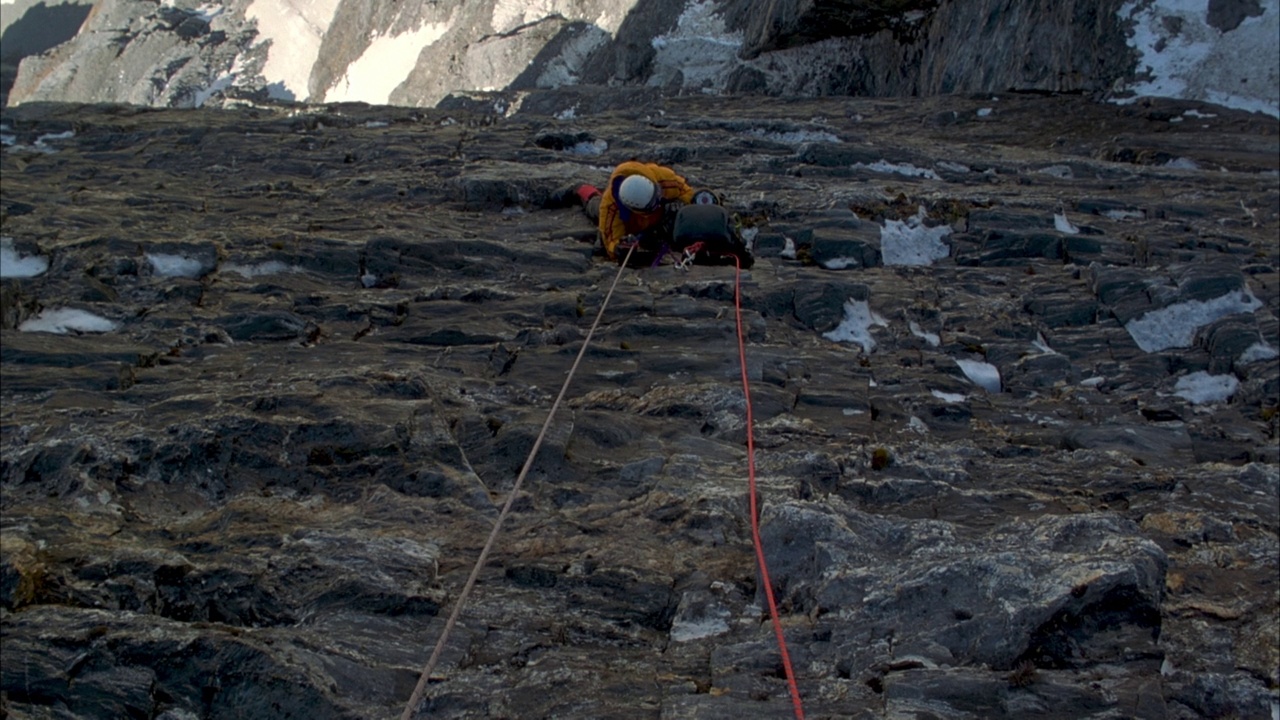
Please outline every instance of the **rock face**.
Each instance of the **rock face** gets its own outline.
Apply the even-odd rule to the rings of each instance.
[[[1278,701],[1277,574],[1280,569],[1280,281],[1277,125],[1257,115],[1174,101],[1105,107],[1069,97],[986,96],[907,100],[667,98],[651,88],[582,89],[451,97],[433,110],[347,104],[162,111],[115,105],[24,104],[4,111],[0,240],[0,706],[12,717],[390,718],[400,711],[618,268],[594,253],[595,230],[576,208],[555,207],[566,180],[602,182],[614,163],[633,157],[671,163],[696,184],[722,190],[757,252],[741,288],[764,543],[800,688],[809,717],[1135,718],[1268,717]],[[415,717],[788,718],[791,709],[756,570],[746,498],[746,406],[739,378],[732,268],[627,269]]]
[[[392,0],[327,0],[301,3],[231,0],[217,8],[185,1],[159,5],[141,0],[99,0],[77,38],[45,54],[25,57],[8,101],[118,101],[170,107],[197,107],[213,94],[260,95],[299,101],[349,101],[430,107],[454,91],[532,90],[572,85],[644,85],[672,93],[725,93],[779,95],[928,96],[953,93],[1059,92],[1125,101],[1137,96],[1183,97],[1280,116],[1280,52],[1273,40],[1280,31],[1280,0],[1211,3],[1205,8],[1167,0],[1041,0],[1013,3],[1003,0],[773,0],[763,3],[746,0],[492,0],[403,3]]]

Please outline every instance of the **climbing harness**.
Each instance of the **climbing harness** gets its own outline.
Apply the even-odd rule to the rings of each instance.
[[[627,252],[558,394],[494,524],[477,560],[458,597],[442,632],[401,715],[401,720],[409,720],[421,700],[430,676],[437,664],[449,637],[492,549],[498,534],[531,467],[557,410],[562,401],[632,254],[636,248],[636,242],[627,247]],[[753,415],[747,369],[741,307],[741,260],[736,254],[725,252],[725,256],[732,258],[735,268],[734,296],[737,339],[746,414],[749,506],[753,545],[774,631],[778,645],[796,720],[804,720],[803,705],[790,658],[767,567],[759,526],[753,430]],[[679,269],[687,269],[694,256],[704,249],[701,242],[684,249],[684,258],[675,265]]]

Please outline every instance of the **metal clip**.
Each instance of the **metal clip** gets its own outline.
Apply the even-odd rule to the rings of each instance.
[[[691,266],[696,255],[703,247],[703,243],[699,242],[686,247],[684,251],[683,258],[674,264],[675,269],[680,270],[688,270]]]

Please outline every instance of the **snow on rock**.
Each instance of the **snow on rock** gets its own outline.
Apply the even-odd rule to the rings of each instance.
[[[799,144],[816,142],[829,143],[841,143],[840,138],[830,132],[824,131],[805,130],[778,132],[767,131],[759,128],[746,131],[748,135],[786,144]]]
[[[1104,211],[1102,214],[1110,219],[1120,221],[1132,219],[1145,219],[1145,213],[1140,210],[1110,209]]]
[[[44,310],[38,315],[23,322],[17,329],[22,332],[41,332],[57,334],[84,333],[104,333],[114,331],[119,326],[115,322],[82,310],[63,308],[62,309]]]
[[[957,359],[956,363],[970,381],[992,393],[998,393],[1001,389],[1001,380],[999,370],[994,366],[985,362],[963,359]]]
[[[348,66],[346,72],[325,94],[325,102],[363,102],[382,105],[388,104],[392,92],[406,80],[418,62],[418,58],[423,49],[440,39],[453,25],[452,19],[441,23],[425,23],[413,31],[388,36],[375,35],[362,55]]]
[[[1259,0],[1253,5],[1262,12],[1243,18],[1235,28],[1213,27],[1203,2],[1184,0],[1133,0],[1120,7],[1119,18],[1134,25],[1128,44],[1138,53],[1137,76],[1141,79],[1122,89],[1131,95],[1114,99],[1119,103],[1134,102],[1138,96],[1150,96],[1202,100],[1234,108],[1280,117],[1280,44],[1275,41],[1280,32],[1280,0]]]
[[[565,152],[578,155],[602,155],[608,148],[608,144],[605,140],[599,139],[580,142],[572,146],[565,148]]]
[[[15,249],[12,238],[3,236],[0,240],[0,278],[27,278],[39,276],[48,270],[49,264],[48,259],[38,256],[23,256]]]
[[[1042,333],[1037,332],[1036,340],[1032,342],[1033,347],[1042,354],[1046,354],[1055,355],[1060,354],[1051,347]]]
[[[886,220],[880,232],[883,261],[884,265],[927,266],[938,260],[947,258],[950,253],[949,247],[942,239],[951,233],[951,228],[947,225],[931,228],[924,225],[925,212],[922,207],[916,215],[904,221]]]
[[[198,259],[180,255],[154,253],[147,253],[145,257],[155,274],[162,277],[179,277],[196,278],[204,274],[207,270],[203,262]]]
[[[279,261],[268,261],[255,265],[248,265],[228,264],[221,267],[221,271],[225,273],[234,273],[246,278],[250,278],[277,274],[301,272],[300,268],[296,266],[291,266]]]
[[[872,163],[856,163],[852,164],[852,169],[865,169],[880,173],[903,175],[909,177],[917,177],[934,180],[942,180],[933,170],[926,168],[920,168],[908,163],[894,164],[882,159]]]
[[[1243,352],[1237,360],[1242,364],[1247,364],[1260,361],[1273,359],[1280,357],[1280,353],[1265,342],[1259,342],[1252,345]]]
[[[1190,347],[1198,329],[1228,315],[1252,312],[1263,305],[1248,289],[1241,289],[1207,301],[1190,300],[1148,312],[1125,323],[1125,329],[1144,352],[1157,352],[1171,348]]]
[[[1070,222],[1064,213],[1059,213],[1054,215],[1054,222],[1056,230],[1065,234],[1079,234],[1080,230]]]
[[[1178,379],[1174,389],[1174,394],[1194,404],[1205,404],[1226,402],[1239,388],[1239,380],[1233,375],[1211,375],[1203,370],[1188,374]]]
[[[681,78],[684,88],[699,88],[710,93],[723,90],[730,70],[739,64],[738,52],[743,42],[742,31],[728,32],[723,16],[716,13],[716,3],[711,0],[696,0],[687,4],[671,33],[652,38],[651,44],[655,51],[652,74],[648,82],[650,86],[665,87],[675,78]]]
[[[844,305],[845,319],[835,328],[822,336],[836,342],[851,342],[859,345],[865,353],[870,353],[875,349],[876,343],[870,332],[870,328],[875,325],[887,326],[887,321],[871,309],[866,301],[849,300]]]
[[[951,404],[963,402],[967,397],[966,395],[957,393],[949,393],[937,390],[932,390],[931,394],[935,397]]]
[[[307,100],[309,96],[308,84],[312,69],[316,62],[323,39],[337,11],[339,0],[255,0],[245,11],[246,18],[256,23],[261,42],[269,43],[267,59],[261,71],[273,98]]]
[[[938,334],[929,332],[922,330],[916,322],[912,321],[909,324],[909,329],[913,336],[922,338],[933,347],[938,347],[940,344],[940,338]]]

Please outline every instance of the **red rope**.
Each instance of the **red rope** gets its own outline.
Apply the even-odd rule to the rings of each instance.
[[[749,501],[753,544],[774,630],[779,648],[796,719],[804,720],[803,706],[788,651],[768,572],[767,565],[759,530],[753,432],[753,415],[750,394],[742,322],[740,281],[741,269],[739,258],[733,254],[735,266],[735,305],[738,346],[744,396],[746,408],[746,422],[748,457]]]

